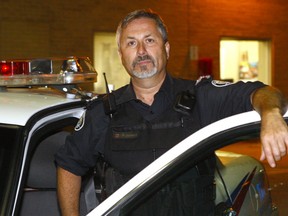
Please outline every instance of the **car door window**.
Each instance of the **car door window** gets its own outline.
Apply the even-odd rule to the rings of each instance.
[[[191,168],[204,159],[212,152],[216,150],[218,171],[215,169],[216,196],[215,203],[216,213],[220,215],[232,206],[238,211],[239,215],[259,214],[264,215],[271,215],[273,208],[270,198],[270,189],[265,171],[265,167],[257,160],[251,156],[247,156],[246,152],[238,153],[229,152],[229,149],[217,150],[224,146],[234,143],[238,143],[238,149],[241,142],[253,142],[259,140],[259,124],[244,126],[220,133],[210,138],[199,143],[197,150],[193,149],[184,154],[164,171],[152,180],[148,186],[142,189],[124,204],[117,208],[115,212],[120,210],[120,215],[133,215],[134,213],[141,212],[147,202],[148,208],[151,212],[149,215],[159,215],[158,210],[162,211],[165,203],[159,199],[156,194],[160,194],[164,191],[171,190],[171,187],[183,173],[187,173]],[[176,208],[180,205],[176,204],[175,208],[171,207],[176,203],[171,201],[172,205],[168,206],[168,210],[162,215],[181,215],[182,209]],[[177,193],[170,194],[177,199]],[[181,197],[179,202],[186,202]],[[195,204],[195,200],[194,203],[190,203],[191,207]],[[240,203],[236,205],[235,202]]]
[[[268,189],[271,194],[272,201],[273,201],[278,209],[280,216],[288,215],[288,210],[286,201],[288,197],[288,168],[287,166],[288,162],[288,158],[284,157],[279,161],[277,162],[277,166],[272,169],[266,160],[261,161],[265,169],[268,179],[269,187]],[[231,152],[238,154],[248,155],[256,160],[259,160],[261,153],[261,142],[259,138],[255,139],[251,139],[235,143],[235,144],[223,147],[221,150]]]
[[[214,207],[213,201],[215,197],[214,173],[215,167],[214,169],[215,159],[214,154],[207,156],[206,158],[195,166],[191,164],[187,163],[187,165],[179,169],[180,172],[174,177],[167,175],[166,178],[167,183],[160,187],[156,185],[154,187],[155,192],[143,199],[145,196],[145,192],[143,192],[143,196],[141,200],[137,201],[133,201],[133,204],[127,208],[122,209],[120,216],[121,215],[156,215],[160,216],[179,215],[197,215],[206,214],[205,212]],[[199,202],[201,198],[205,202]]]
[[[64,119],[45,126],[35,133],[31,140],[29,152],[27,158],[25,180],[21,205],[19,215],[24,216],[29,215],[40,215],[44,216],[47,215],[60,216],[60,211],[57,199],[56,188],[57,188],[56,171],[56,167],[54,161],[54,155],[62,145],[64,145],[66,137],[73,131],[78,119]],[[82,194],[81,203],[81,215],[85,215],[87,213],[85,203]]]

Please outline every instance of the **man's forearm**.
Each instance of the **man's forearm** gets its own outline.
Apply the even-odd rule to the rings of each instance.
[[[276,161],[282,160],[280,159],[287,154],[288,142],[288,130],[287,125],[282,116],[284,115],[287,110],[287,104],[286,100],[279,90],[272,87],[267,86],[257,90],[252,96],[252,103],[255,110],[260,114],[261,118],[261,132],[260,136],[262,145],[262,150],[260,160],[268,159],[267,160],[271,167],[276,167]]]
[[[256,110],[262,117],[264,113],[269,112],[274,110],[278,110],[282,116],[283,115],[284,115],[287,110],[287,101],[283,95],[279,90],[275,88],[270,86],[266,86],[255,91],[252,96],[252,104],[255,110]]]
[[[79,216],[79,201],[81,185],[81,177],[74,174],[58,166],[57,171],[57,190],[58,200],[60,205],[62,216]]]

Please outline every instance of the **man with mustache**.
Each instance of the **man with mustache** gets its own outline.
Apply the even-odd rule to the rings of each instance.
[[[106,185],[111,188],[111,193],[169,149],[188,136],[199,129],[213,122],[228,116],[254,109],[261,115],[262,121],[261,139],[262,143],[262,151],[261,160],[267,159],[270,165],[274,167],[276,162],[287,154],[288,136],[287,125],[281,116],[287,111],[287,105],[285,99],[277,89],[267,86],[260,82],[240,83],[220,85],[210,78],[203,78],[196,81],[176,79],[169,75],[166,68],[169,58],[170,46],[166,27],[159,15],[149,10],[139,10],[128,14],[119,24],[116,36],[119,54],[123,65],[131,77],[131,83],[115,91],[108,101],[107,96],[90,104],[83,117],[85,123],[77,127],[75,133],[68,137],[65,145],[55,156],[57,165],[58,183],[58,194],[62,215],[79,215],[79,198],[81,183],[81,178],[90,168],[94,167],[99,159],[103,156],[105,161],[113,168],[113,172],[117,173],[116,181],[120,185]],[[177,184],[167,185],[167,190],[160,191],[133,212],[136,215],[214,215],[213,184],[215,161],[214,154],[178,178]],[[202,189],[206,194],[196,193],[194,188]],[[182,198],[181,202],[172,194],[180,194]],[[181,209],[181,214],[176,208]],[[187,207],[182,203],[188,203]]]
[[[153,59],[154,58],[148,55],[144,55],[146,56],[139,56],[134,60],[132,65],[133,67],[133,69],[137,66],[139,65],[140,69],[140,72],[137,72],[137,70],[133,70],[133,73],[136,77],[141,78],[147,78],[153,76],[157,71],[156,67],[155,69],[155,64]],[[147,62],[151,62],[153,64],[154,68],[150,73],[144,72],[148,70],[148,69],[146,64],[144,64],[145,60]]]

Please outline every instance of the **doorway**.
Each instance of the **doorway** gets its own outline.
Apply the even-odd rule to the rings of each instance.
[[[240,81],[240,80],[245,82],[250,81],[260,81],[266,84],[271,85],[271,44],[269,40],[252,40],[233,38],[222,38],[220,42],[220,78],[223,80],[228,80],[234,82]]]
[[[108,87],[110,91],[117,89],[129,83],[130,81],[130,77],[122,65],[117,50],[118,50],[115,38],[115,33],[105,32],[98,32],[94,34],[94,66],[98,73],[97,81],[94,85],[94,92],[101,94],[106,93],[106,89],[107,89],[103,73],[105,73],[107,80]]]

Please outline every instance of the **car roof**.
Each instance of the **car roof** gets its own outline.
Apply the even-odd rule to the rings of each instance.
[[[8,88],[7,89],[0,91],[0,123],[7,124],[23,126],[25,125],[31,116],[38,112],[47,108],[53,107],[59,105],[69,103],[76,101],[81,99],[71,99],[67,98],[66,94],[59,91],[48,88],[16,88],[12,89]]]

